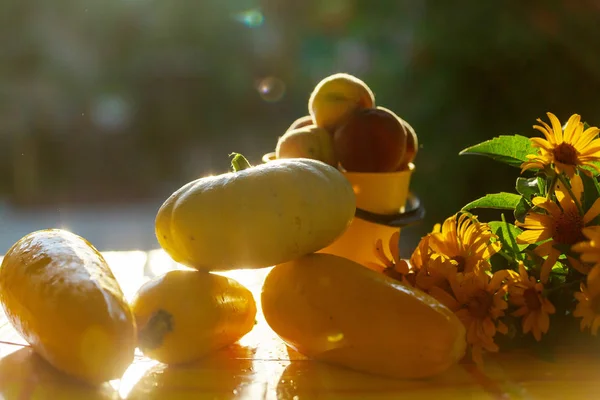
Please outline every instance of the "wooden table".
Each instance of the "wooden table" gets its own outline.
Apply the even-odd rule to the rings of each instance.
[[[110,382],[100,388],[93,389],[75,382],[53,369],[35,354],[7,323],[4,315],[0,314],[0,400],[132,399],[287,399],[500,399],[600,399],[600,360],[582,350],[560,350],[554,362],[544,361],[524,352],[503,354],[488,358],[482,371],[469,364],[460,364],[434,379],[418,381],[392,380],[364,374],[308,360],[284,345],[269,328],[261,314],[259,301],[261,284],[269,269],[232,271],[225,274],[234,278],[251,289],[256,297],[259,308],[258,325],[238,343],[190,366],[180,367],[168,367],[137,354],[134,362],[120,380]],[[180,267],[159,250],[148,252],[108,252],[104,253],[127,297],[131,298],[139,286],[152,276]]]

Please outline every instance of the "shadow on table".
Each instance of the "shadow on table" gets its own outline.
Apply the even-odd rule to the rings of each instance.
[[[104,384],[98,387],[92,387],[73,379],[57,370],[40,357],[29,347],[24,347],[0,359],[0,399],[7,400],[21,400],[25,399],[48,400],[77,400],[81,399],[92,400],[108,400],[119,399],[118,393],[108,384]]]
[[[167,399],[171,400],[186,399],[229,399],[252,398],[251,391],[255,382],[255,373],[253,369],[253,361],[254,349],[235,344],[201,360],[189,364],[174,366],[168,366],[164,364],[158,364],[148,370],[144,375],[134,386],[127,397],[128,400],[146,400]]]

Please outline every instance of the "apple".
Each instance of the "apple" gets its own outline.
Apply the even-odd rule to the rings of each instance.
[[[356,109],[349,117],[346,123],[336,130],[334,134],[334,150],[342,167],[348,172],[392,172],[398,170],[404,158],[407,144],[407,132],[395,114],[387,110],[379,108]]]
[[[376,108],[387,111],[396,116],[405,129],[407,134],[407,138],[406,149],[405,153],[404,158],[400,165],[399,170],[407,169],[409,164],[414,161],[415,158],[418,151],[418,137],[413,127],[405,120],[392,111],[383,107],[379,106]]]
[[[278,140],[276,148],[276,158],[308,158],[318,160],[326,163],[337,168],[338,163],[333,144],[333,137],[328,131],[315,125],[310,125],[304,127],[288,131],[282,136]]]
[[[375,106],[375,98],[373,93],[369,87],[360,79],[352,75],[345,73],[338,73],[329,76],[320,81],[313,90],[309,98],[308,107],[309,112],[315,124],[333,133],[339,127],[344,124],[347,118],[354,110],[364,108],[371,108]]]

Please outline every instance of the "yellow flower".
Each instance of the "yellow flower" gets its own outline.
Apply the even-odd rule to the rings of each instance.
[[[538,154],[526,156],[530,161],[524,162],[521,166],[521,172],[534,168],[543,169],[548,166],[553,167],[557,173],[564,172],[567,176],[572,177],[577,169],[583,166],[591,167],[600,172],[600,168],[592,163],[600,160],[600,139],[595,138],[600,130],[594,126],[584,130],[584,126],[577,114],[572,115],[563,129],[557,117],[551,113],[547,113],[553,127],[538,119],[537,120],[541,125],[532,126],[545,135],[545,139],[537,137],[530,138],[532,145],[540,150]],[[589,171],[581,170],[587,173]]]
[[[500,241],[491,242],[492,238],[496,239],[498,237],[492,233],[488,224],[478,222],[476,217],[463,213],[459,215],[456,214],[446,219],[441,227],[440,232],[431,234],[429,241],[429,246],[433,252],[440,253],[457,262],[458,268],[458,272],[475,272],[479,268],[486,270],[490,270],[489,258],[499,250],[501,246]]]
[[[451,309],[463,323],[467,332],[467,342],[470,346],[472,359],[480,365],[483,361],[483,350],[496,353],[499,349],[493,338],[497,332],[505,334],[509,331],[507,326],[498,319],[504,315],[508,305],[504,297],[506,293],[506,286],[503,281],[511,274],[508,270],[500,270],[492,276],[482,272],[460,273],[450,276],[450,283],[453,296],[440,288],[432,287],[430,294]]]
[[[422,237],[417,247],[413,252],[410,258],[410,263],[413,269],[419,270],[428,263],[431,256],[433,252],[429,246],[429,242],[432,235],[441,232],[441,226],[439,223],[434,225],[432,232]]]
[[[600,199],[596,200],[590,209],[582,216],[575,202],[559,182],[555,191],[558,204],[551,200],[544,197],[535,197],[532,201],[534,205],[544,210],[544,214],[532,210],[528,212],[523,223],[517,221],[516,225],[525,229],[515,240],[520,244],[532,244],[547,240],[538,246],[534,251],[538,256],[543,257],[547,256],[541,267],[540,279],[543,284],[547,283],[551,270],[561,253],[554,245],[561,244],[572,245],[580,241],[584,238],[582,231],[585,225],[589,223],[600,214]],[[583,192],[583,185],[580,175],[575,175],[571,180],[571,189],[576,199],[580,202]],[[567,255],[570,265],[585,275],[590,270],[573,257]]]
[[[388,247],[391,258],[385,251],[382,239],[380,238],[376,241],[376,245],[374,250],[374,254],[381,263],[366,262],[366,266],[378,272],[382,272],[386,275],[405,283],[410,283],[407,279],[411,271],[408,263],[400,258],[399,249],[399,231],[395,231],[390,237],[388,241]]]
[[[422,266],[416,273],[415,286],[424,291],[428,292],[431,288],[436,287],[448,290],[450,289],[449,282],[449,278],[457,273],[458,263],[455,261],[439,253],[432,253],[427,263]]]
[[[548,315],[556,312],[554,305],[545,297],[542,294],[544,286],[533,277],[529,276],[522,262],[519,262],[519,274],[511,275],[511,280],[508,285],[509,301],[512,305],[519,307],[512,315],[518,317],[522,317],[522,323],[523,333],[531,332],[536,340],[540,341],[543,334],[548,332],[550,320]]]
[[[600,325],[600,267],[596,266],[589,273],[586,281],[587,285],[582,283],[580,286],[581,291],[574,294],[574,297],[579,301],[573,313],[573,316],[582,318],[580,324],[580,328],[582,331],[589,327],[593,336],[596,336]]]
[[[572,246],[572,250],[576,252],[581,253],[580,257],[582,262],[590,263],[594,265],[600,265],[600,226],[592,226],[583,228],[582,233],[590,241],[584,241],[577,243]]]

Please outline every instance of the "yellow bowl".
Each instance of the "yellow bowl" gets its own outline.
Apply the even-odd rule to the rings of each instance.
[[[357,212],[350,225],[344,233],[333,243],[319,252],[333,254],[347,258],[364,265],[368,263],[380,263],[375,255],[375,244],[378,239],[382,239],[383,243],[387,246],[388,240],[393,233],[399,231],[401,227],[421,220],[424,215],[424,209],[416,197],[409,195],[410,180],[416,166],[412,162],[406,170],[387,173],[365,173],[349,172],[340,167],[340,172],[345,175],[352,185],[356,196]],[[266,163],[276,159],[275,152],[264,154],[262,161]]]

